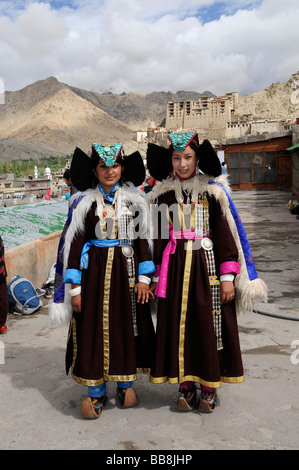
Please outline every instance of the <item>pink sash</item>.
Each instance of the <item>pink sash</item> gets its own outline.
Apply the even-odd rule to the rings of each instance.
[[[159,276],[159,280],[156,287],[155,291],[155,295],[158,297],[166,298],[167,284],[167,280],[169,263],[170,255],[175,253],[177,241],[175,240],[179,239],[192,240],[199,239],[203,238],[197,235],[196,235],[194,229],[188,229],[183,231],[173,232],[173,226],[169,223],[169,235],[170,239],[163,253],[161,266]]]

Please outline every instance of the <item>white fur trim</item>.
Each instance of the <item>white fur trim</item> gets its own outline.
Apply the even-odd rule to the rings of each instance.
[[[96,189],[89,189],[84,192],[77,192],[72,198],[72,203],[78,196],[83,196],[77,207],[73,210],[72,219],[65,236],[65,241],[63,251],[63,269],[65,273],[68,262],[69,253],[72,241],[76,235],[84,230],[84,225],[86,216],[93,202],[97,202],[97,214],[101,216],[101,211],[103,207],[103,198],[101,193],[97,187]],[[148,205],[141,190],[135,187],[130,183],[126,183],[117,191],[118,195],[117,198],[123,197],[128,200],[133,204],[138,204],[142,211],[142,228],[145,238],[148,240],[151,251],[152,245],[150,238],[150,214]],[[49,306],[49,312],[50,322],[53,327],[69,324],[72,317],[71,297],[67,294],[70,287],[67,283],[65,286],[65,297],[63,303],[56,303],[52,302]],[[120,214],[121,206],[118,211],[117,218]]]
[[[148,203],[154,203],[159,196],[166,193],[170,191],[174,191],[176,193],[181,191],[182,186],[184,190],[189,190],[194,197],[199,194],[201,194],[206,191],[210,194],[213,193],[213,189],[214,185],[209,184],[209,182],[214,181],[222,185],[229,194],[231,193],[227,175],[222,175],[216,178],[213,178],[206,175],[197,175],[192,178],[182,182],[177,178],[168,177],[168,178],[160,182],[146,196]],[[220,187],[218,189],[223,192]]]
[[[243,286],[239,281],[239,285],[236,288],[236,310],[238,314],[243,311],[253,311],[254,303],[259,301],[263,302],[267,302],[268,298],[268,290],[267,286],[262,279],[257,278],[251,281],[248,278],[245,282],[243,279]]]
[[[247,310],[252,311],[254,302],[260,300],[267,303],[268,291],[266,284],[260,279],[256,279],[252,281],[249,279],[244,256],[236,224],[229,207],[229,202],[225,191],[216,184],[208,184],[212,181],[221,184],[230,196],[231,192],[228,180],[227,175],[222,175],[216,178],[212,178],[206,175],[197,175],[193,178],[185,181],[181,183],[178,178],[174,179],[170,177],[157,184],[153,190],[146,196],[149,204],[155,203],[159,196],[170,191],[176,192],[181,191],[181,187],[186,190],[192,191],[193,197],[204,192],[206,192],[217,200],[228,223],[236,244],[238,251],[238,261],[240,265],[240,273],[235,277],[236,300],[236,309],[238,314],[242,311]]]
[[[100,216],[103,204],[103,198],[101,193],[98,188],[94,189],[90,189],[82,193],[76,193],[76,195],[83,195],[84,197],[73,211],[72,220],[66,232],[63,257],[64,272],[68,263],[69,252],[72,241],[76,235],[84,230],[84,226],[85,218],[93,202],[97,201],[97,214]],[[142,191],[130,183],[125,183],[117,192],[117,200],[120,200],[122,197],[134,204],[138,204],[142,211],[142,229],[144,236],[148,241],[151,252],[152,250],[152,242],[150,238],[150,214],[149,207],[145,199]],[[118,207],[116,217],[119,217],[121,209],[121,203]]]
[[[63,303],[55,303],[52,301],[49,305],[49,316],[51,327],[56,328],[65,325],[69,325],[72,318],[72,314],[71,297],[65,291],[65,298]],[[65,290],[68,291],[67,286],[65,286]]]
[[[88,190],[79,194],[80,196],[84,196],[75,209],[73,210],[72,219],[65,236],[65,240],[63,254],[63,260],[64,272],[65,272],[68,260],[71,243],[76,234],[84,231],[84,224],[85,218],[92,204],[97,198],[100,193],[98,189],[88,189]],[[74,195],[78,196],[78,192]]]

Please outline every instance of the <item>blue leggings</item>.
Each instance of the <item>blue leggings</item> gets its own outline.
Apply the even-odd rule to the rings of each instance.
[[[98,386],[88,386],[88,393],[90,397],[99,397],[106,394],[106,382],[104,382],[104,383]],[[132,383],[133,382],[117,382],[117,386],[120,388],[126,388],[131,387]]]

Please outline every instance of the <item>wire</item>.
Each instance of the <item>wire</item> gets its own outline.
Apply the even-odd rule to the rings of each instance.
[[[287,320],[295,321],[299,321],[299,318],[289,316],[285,316],[276,314],[272,314],[267,312],[263,312],[258,310],[253,309],[254,312],[259,314],[271,317],[276,318]]]

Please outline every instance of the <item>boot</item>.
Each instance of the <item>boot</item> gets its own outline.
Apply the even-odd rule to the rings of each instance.
[[[82,400],[81,405],[81,416],[87,419],[95,419],[99,418],[105,405],[107,401],[107,397],[104,395],[101,397],[87,397]]]
[[[137,396],[135,392],[132,387],[125,388],[121,388],[117,387],[117,393],[120,403],[123,408],[127,408],[132,407],[136,405],[138,405],[139,401]]]

